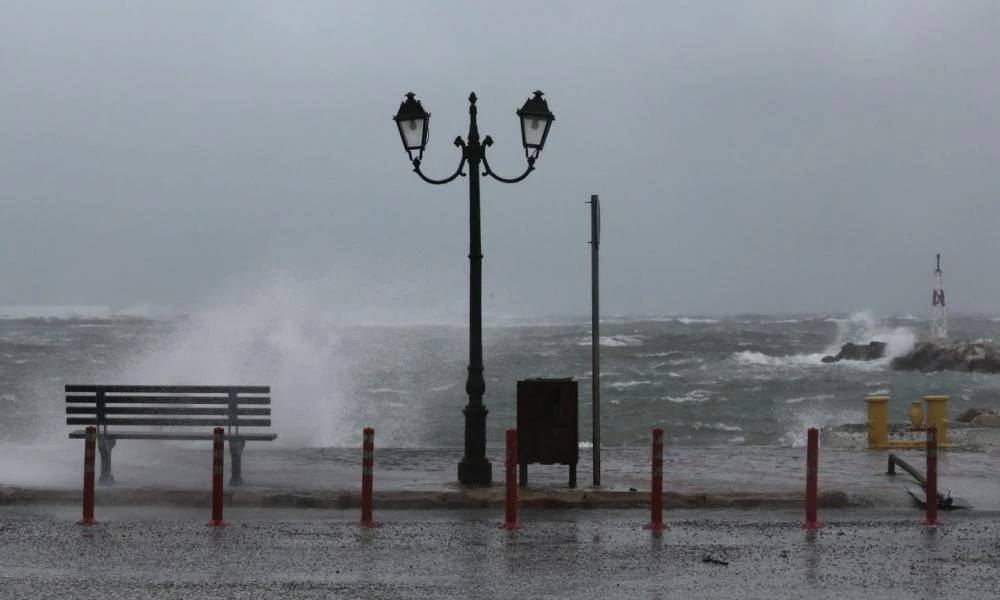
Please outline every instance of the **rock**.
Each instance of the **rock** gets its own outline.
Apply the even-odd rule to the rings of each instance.
[[[931,372],[948,370],[965,372],[1000,373],[1000,347],[993,340],[960,341],[927,340],[916,344],[912,350],[906,354],[892,359],[891,366],[893,370]]]
[[[989,408],[969,408],[954,418],[956,422],[967,423],[971,423],[982,415],[996,415],[995,411]]]
[[[836,356],[826,356],[822,358],[822,363],[833,363],[842,360],[871,361],[885,357],[886,342],[871,341],[868,345],[849,343],[844,344],[839,352]]]
[[[967,370],[971,372],[996,373],[1000,371],[1000,357],[994,356],[986,356],[984,357],[971,359],[967,361]]]
[[[1000,415],[996,414],[982,414],[973,419],[971,424],[976,426],[991,427],[1000,427]]]

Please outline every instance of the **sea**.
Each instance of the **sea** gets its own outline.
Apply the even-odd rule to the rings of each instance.
[[[224,310],[181,316],[138,315],[66,310],[6,314],[0,321],[0,442],[27,444],[66,439],[63,386],[72,383],[195,384],[262,384],[272,386],[274,428],[280,447],[356,447],[365,427],[375,427],[382,447],[419,448],[462,447],[469,339],[466,323],[336,323],[316,313]],[[906,421],[910,402],[929,394],[950,395],[949,414],[973,407],[1000,408],[1000,374],[893,372],[890,359],[907,351],[930,328],[927,316],[883,316],[861,310],[855,314],[687,316],[604,316],[599,327],[601,445],[605,447],[648,447],[651,428],[663,428],[671,446],[804,446],[807,428],[865,422],[865,395],[889,395],[890,420]],[[572,378],[578,382],[579,439],[585,448],[593,441],[592,334],[589,316],[488,322],[483,330],[488,446],[503,447],[504,430],[516,424],[516,382],[534,378]],[[987,315],[951,315],[948,328],[953,339],[999,338],[1000,318]],[[888,343],[888,357],[877,361],[824,364],[821,359],[847,342],[864,343],[875,340]]]

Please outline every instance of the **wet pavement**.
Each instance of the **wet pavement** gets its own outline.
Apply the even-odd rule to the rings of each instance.
[[[511,532],[499,528],[503,512],[502,455],[493,451],[494,486],[470,489],[454,483],[461,449],[375,449],[375,518],[382,526],[372,530],[359,527],[360,448],[295,448],[249,443],[243,459],[247,486],[226,489],[225,528],[208,527],[212,453],[208,445],[124,441],[114,450],[115,485],[97,486],[96,527],[80,526],[83,443],[66,440],[46,445],[0,447],[0,598],[506,598],[944,598],[955,599],[993,597],[1000,558],[1000,457],[995,448],[978,451],[941,451],[939,488],[971,501],[973,510],[941,511],[940,527],[921,526],[922,512],[904,491],[914,483],[908,475],[885,476],[888,451],[821,449],[819,473],[822,530],[803,531],[805,448],[666,448],[664,517],[671,529],[656,536],[641,527],[649,520],[650,452],[640,448],[613,448],[602,451],[602,487],[592,486],[590,451],[581,451],[577,490],[567,488],[568,468],[561,466],[529,466],[529,486],[521,491],[523,529]],[[923,472],[925,463],[921,450],[896,451]]]
[[[227,512],[229,527],[206,527],[207,511],[148,506],[106,508],[100,526],[76,526],[77,513],[67,506],[0,506],[0,591],[4,598],[41,599],[61,598],[113,600],[119,598],[568,598],[763,598],[947,598],[951,600],[994,597],[1000,554],[1000,514],[978,511],[946,513],[942,527],[922,527],[916,515],[867,509],[827,510],[822,530],[804,531],[796,511],[688,510],[665,514],[671,529],[657,535],[643,529],[643,515],[623,510],[551,510],[522,512],[520,531],[501,530],[498,516],[479,510],[384,511],[375,515],[382,525],[374,530],[358,527],[356,511],[292,509],[233,509]]]

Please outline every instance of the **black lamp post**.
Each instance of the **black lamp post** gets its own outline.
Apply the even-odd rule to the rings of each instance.
[[[504,183],[514,183],[524,180],[534,169],[534,163],[543,147],[553,118],[541,91],[536,91],[516,113],[521,121],[522,142],[527,156],[527,169],[519,177],[508,179],[499,176],[490,169],[485,150],[494,143],[490,135],[480,141],[477,123],[476,94],[470,94],[470,122],[467,140],[457,137],[453,144],[462,149],[460,165],[452,175],[442,180],[430,179],[421,172],[420,167],[423,152],[428,140],[430,114],[425,111],[413,93],[408,93],[395,118],[403,144],[419,177],[428,183],[444,184],[464,175],[463,169],[467,161],[469,166],[470,238],[470,298],[469,331],[470,341],[468,375],[466,382],[467,404],[463,411],[465,418],[464,456],[458,466],[458,480],[464,484],[489,484],[492,480],[491,464],[486,457],[486,417],[488,412],[483,403],[485,385],[482,352],[482,259],[480,217],[480,164],[484,174]]]

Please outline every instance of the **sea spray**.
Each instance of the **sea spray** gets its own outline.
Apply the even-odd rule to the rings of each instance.
[[[885,334],[880,334],[874,337],[872,341],[880,341],[886,343],[885,356],[890,359],[907,354],[912,350],[917,340],[916,334],[908,328],[902,327],[898,327]]]
[[[913,347],[918,336],[908,327],[890,327],[868,310],[854,313],[846,318],[827,318],[826,321],[835,323],[837,328],[835,338],[823,351],[775,356],[752,350],[738,351],[731,356],[736,363],[743,365],[781,368],[811,366],[826,366],[822,361],[824,356],[836,355],[844,345],[849,343],[865,345],[873,341],[886,343],[884,359],[869,362],[847,361],[839,364],[855,368],[864,369],[883,368],[893,358],[907,354]]]
[[[232,300],[194,311],[172,334],[144,353],[133,358],[121,369],[119,381],[131,383],[171,384],[270,385],[272,392],[272,429],[278,433],[278,444],[296,447],[338,445],[346,433],[338,416],[341,400],[334,374],[339,359],[337,337],[329,322],[329,315],[323,311],[309,290],[283,279],[251,293],[233,293]]]
[[[847,318],[834,318],[828,319],[837,324],[837,335],[831,346],[827,348],[825,354],[835,355],[844,344],[851,343],[864,345],[872,341],[883,342],[887,344],[886,351],[886,357],[891,358],[905,354],[911,350],[916,341],[916,334],[908,327],[889,327],[884,320],[879,318],[870,310],[862,310],[854,313]]]
[[[804,404],[793,410],[788,410],[788,406],[783,402],[776,404],[775,411],[779,421],[783,426],[785,430],[779,441],[779,445],[795,447],[805,447],[807,432],[810,427],[821,429],[825,427],[847,423],[860,423],[865,421],[866,416],[863,408],[853,409],[831,406],[832,402],[825,400],[808,406]]]

